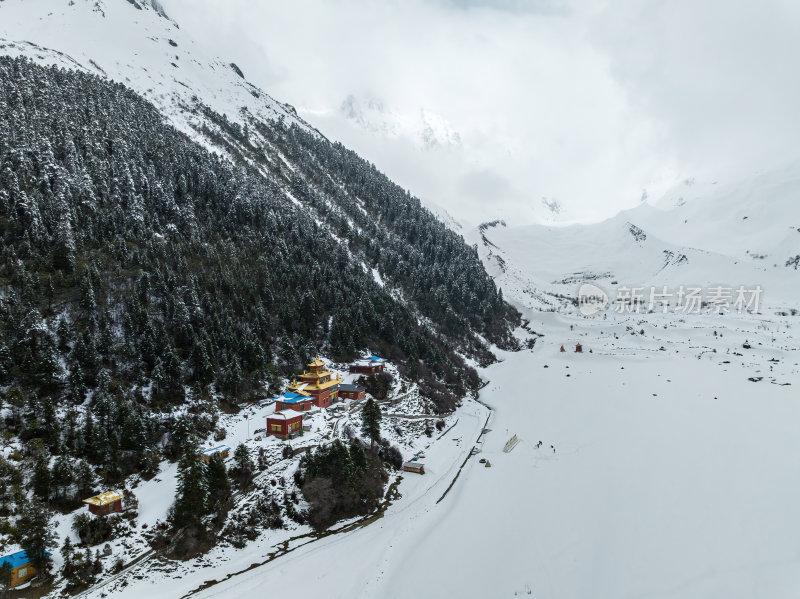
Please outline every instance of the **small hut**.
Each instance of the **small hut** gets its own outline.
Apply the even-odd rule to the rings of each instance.
[[[36,575],[36,570],[30,562],[26,551],[23,550],[6,556],[0,559],[0,567],[6,567],[10,569],[10,587],[14,587],[31,579]],[[44,555],[48,557],[52,554],[45,551]]]
[[[407,472],[412,472],[420,474],[424,474],[424,464],[421,462],[412,460],[404,463],[403,466],[403,470]]]
[[[362,386],[350,384],[339,384],[339,396],[344,399],[361,400],[365,398],[366,392],[366,388]]]
[[[352,373],[370,375],[383,372],[387,359],[373,355],[365,359],[360,360],[354,363],[349,366],[349,372]]]
[[[116,491],[111,491],[83,500],[88,506],[89,512],[95,515],[107,515],[113,513],[117,513],[123,511],[122,502],[124,496],[122,492]]]
[[[575,352],[578,353],[582,353],[583,351],[582,346],[579,342],[577,345],[576,343]]]
[[[268,416],[266,420],[266,433],[280,438],[287,439],[295,437],[303,433],[303,414],[293,411],[278,411]]]
[[[564,353],[566,351],[564,345],[561,345],[560,350],[560,352]]]
[[[207,449],[203,451],[198,454],[200,458],[205,462],[208,463],[214,455],[220,455],[223,460],[228,458],[230,451],[230,447],[224,445],[220,445],[215,447]]]

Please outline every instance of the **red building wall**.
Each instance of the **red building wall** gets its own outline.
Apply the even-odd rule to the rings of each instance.
[[[308,399],[301,402],[293,403],[287,403],[279,401],[276,402],[276,411],[291,410],[297,411],[299,412],[309,410],[314,403],[317,403],[310,396]]]
[[[330,406],[333,400],[334,396],[334,392],[336,392],[336,396],[338,396],[338,387],[334,388],[333,387],[322,391],[318,393],[311,392],[312,397],[314,405],[322,408]]]
[[[329,398],[330,396],[330,392],[328,389],[317,395],[314,396],[314,403],[319,407],[326,407],[331,404]]]
[[[383,371],[385,365],[381,364],[375,365],[369,365],[365,366],[361,365],[351,365],[349,368],[349,372],[359,374],[376,374]]]
[[[292,425],[297,424],[295,431],[302,429],[302,415],[299,414],[295,417],[286,419],[280,418],[267,418],[266,431],[269,434],[280,436],[288,436],[292,430]],[[273,427],[279,427],[277,430]]]
[[[122,500],[121,499],[105,505],[99,506],[91,504],[88,504],[89,508],[89,512],[96,515],[107,515],[111,513],[122,512]]]

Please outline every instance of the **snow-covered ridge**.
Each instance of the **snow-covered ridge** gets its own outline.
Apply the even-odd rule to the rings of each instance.
[[[655,206],[645,203],[601,223],[561,227],[541,225],[519,226],[492,226],[488,223],[466,234],[469,243],[477,243],[484,264],[503,289],[505,297],[527,308],[554,309],[575,297],[581,283],[591,281],[610,293],[619,286],[635,285],[677,288],[682,285],[713,286],[761,285],[768,303],[788,304],[800,297],[800,278],[793,262],[800,252],[800,164],[735,184],[698,184],[689,180]]]
[[[210,56],[171,19],[159,0],[5,0],[0,5],[0,54],[23,56],[42,64],[87,71],[124,84],[151,101],[177,128],[210,149],[218,149],[204,131],[207,124],[199,108],[204,105],[243,127],[252,119],[263,121],[283,119],[313,131],[311,126],[298,116],[294,108],[278,101],[247,81],[244,74],[235,64]]]
[[[459,147],[462,143],[460,134],[445,117],[420,107],[418,113],[405,113],[395,108],[386,105],[382,100],[372,97],[360,97],[350,94],[341,102],[340,111],[344,116],[358,126],[371,134],[391,138],[407,137],[414,140],[415,144],[422,150],[428,150],[439,147]]]

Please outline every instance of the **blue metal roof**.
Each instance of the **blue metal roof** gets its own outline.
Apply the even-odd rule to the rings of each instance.
[[[388,360],[389,359],[379,357],[377,356],[373,355],[368,357],[368,359],[374,362],[387,362]]]
[[[211,456],[217,453],[220,453],[226,451],[230,451],[230,447],[225,445],[221,445],[216,447],[207,449],[202,452],[204,455]]]
[[[8,564],[12,570],[30,563],[25,550],[3,557],[0,561],[0,565]],[[49,557],[51,553],[45,551],[44,554]]]
[[[275,397],[275,401],[279,401],[283,403],[287,403],[291,404],[298,403],[308,400],[312,400],[311,396],[301,395],[297,393],[290,392],[276,398]]]

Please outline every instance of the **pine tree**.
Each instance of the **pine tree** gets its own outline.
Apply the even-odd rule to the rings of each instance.
[[[166,390],[167,384],[167,377],[163,362],[159,356],[155,361],[153,369],[151,374],[153,383],[153,397],[159,397],[162,392]]]
[[[380,440],[380,424],[382,416],[379,405],[371,396],[366,402],[362,410],[362,425],[361,429],[363,434],[370,439],[370,448],[372,449],[376,441]]]
[[[15,386],[6,391],[6,401],[11,409],[13,422],[16,429],[20,427],[22,419],[22,414],[25,403],[25,395],[19,387]]]
[[[12,568],[10,563],[4,561],[0,566],[0,590],[2,590],[4,598],[10,597],[11,582],[12,576]]]
[[[366,470],[367,466],[367,458],[362,443],[357,439],[355,438],[351,440],[350,447],[350,454],[355,473],[359,474]]]
[[[236,480],[240,487],[245,487],[249,485],[252,480],[254,474],[255,466],[248,449],[244,444],[239,444],[234,452],[234,466],[233,470]]]
[[[71,223],[69,219],[69,209],[62,197],[62,217],[57,226],[56,241],[53,251],[53,264],[54,268],[62,270],[68,274],[73,273],[76,266],[76,259],[75,254],[76,248]]]
[[[227,470],[220,454],[215,454],[210,459],[207,465],[207,474],[209,495],[208,499],[209,509],[218,514],[223,512],[231,496],[231,486]]]
[[[182,455],[184,446],[195,442],[196,432],[195,434],[194,426],[189,418],[184,415],[180,415],[174,422],[171,431],[170,441],[172,448],[172,456],[178,456]]]
[[[80,299],[80,304],[85,316],[88,318],[94,314],[97,306],[93,284],[88,272],[84,270],[81,276],[80,285],[81,294]]]
[[[51,562],[51,558],[44,553],[53,546],[56,536],[50,524],[51,516],[44,504],[35,497],[23,504],[20,517],[17,521],[16,530],[19,545],[26,551],[32,565],[41,573],[48,573]]]
[[[0,381],[4,380],[8,374],[8,367],[11,362],[10,353],[8,349],[4,343],[0,343]]]
[[[94,494],[94,484],[95,476],[90,466],[83,460],[79,460],[75,466],[73,472],[77,495],[79,499],[87,498]]]
[[[208,484],[205,466],[198,456],[198,447],[192,443],[187,443],[184,447],[182,456],[178,465],[178,482],[175,499],[174,519],[176,528],[191,527],[200,528],[202,517],[207,513],[208,501]]]
[[[239,394],[243,376],[240,364],[238,357],[234,357],[232,364],[225,372],[222,381],[223,389],[235,397]]]
[[[96,457],[95,442],[95,433],[96,427],[94,423],[94,419],[91,411],[87,411],[85,416],[84,425],[82,431],[85,455],[92,461]]]
[[[63,561],[63,567],[61,572],[65,579],[71,579],[74,569],[73,558],[74,549],[69,536],[66,537],[60,551]]]
[[[78,404],[83,402],[86,395],[87,389],[84,383],[84,377],[82,369],[79,363],[75,362],[70,371],[68,378],[68,382],[69,396],[72,402]]]
[[[48,397],[42,401],[42,417],[44,429],[44,434],[43,438],[48,447],[52,450],[59,444],[60,438],[60,424],[56,414],[55,406],[52,398]]]
[[[51,485],[55,490],[58,497],[63,497],[68,487],[72,485],[73,479],[73,474],[71,465],[67,456],[63,454],[56,459],[52,470]]]
[[[31,488],[35,496],[44,502],[48,502],[51,488],[51,474],[49,466],[49,453],[45,450],[43,450],[37,455],[31,480]]]

